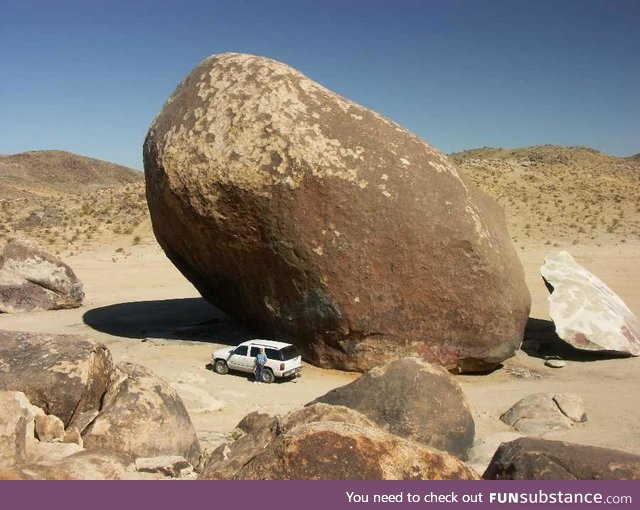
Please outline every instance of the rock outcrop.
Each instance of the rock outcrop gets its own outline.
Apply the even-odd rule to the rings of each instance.
[[[24,393],[12,391],[0,391],[0,468],[13,466],[17,464],[24,463],[27,459],[27,445],[34,442],[34,419],[36,415],[43,414],[42,410],[31,405]]]
[[[279,434],[279,425],[278,418],[262,413],[249,413],[236,427],[242,435],[232,442],[221,445],[212,452],[205,462],[200,475],[201,479],[215,480],[220,479],[233,479],[241,468],[268,446]]]
[[[416,355],[461,371],[487,370],[514,353],[521,342],[530,303],[522,268],[510,242],[502,209],[487,195],[475,188],[441,153],[399,125],[320,86],[292,68],[269,59],[239,54],[225,54],[207,58],[180,84],[150,128],[144,144],[144,161],[148,201],[155,235],[169,258],[206,299],[230,314],[262,330],[265,334],[298,344],[306,360],[319,366],[364,371],[395,357]]]
[[[621,451],[603,448],[535,438],[521,438],[514,441],[502,444],[498,449],[482,478],[493,480],[587,480],[640,479],[640,456]]]
[[[577,423],[587,421],[584,403],[580,397],[572,394],[537,393],[527,396],[515,404],[499,418],[506,424],[511,426],[517,431],[530,434],[541,435],[557,430],[564,430],[572,428]]]
[[[606,284],[574,260],[568,252],[560,251],[549,255],[545,259],[545,263],[541,268],[541,274],[550,292],[549,301],[551,318],[555,324],[556,332],[561,339],[580,350],[616,353],[636,356],[640,355],[640,323],[619,296],[614,293]]]
[[[127,363],[113,367],[109,351],[102,345],[81,336],[0,332],[0,469],[0,479],[115,479],[136,477],[135,472],[124,468],[137,458],[166,456],[183,457],[192,465],[199,461],[200,447],[193,426],[181,400],[173,388],[143,367]],[[182,476],[189,469],[173,457],[169,467],[158,475]]]
[[[300,425],[279,436],[237,472],[235,479],[335,479],[351,480],[358,479],[378,480],[409,479],[431,480],[446,479],[477,480],[477,475],[456,458],[448,454],[388,433],[379,428],[334,421],[324,421]]]
[[[58,335],[0,331],[0,390],[10,390],[24,392],[32,404],[61,419],[67,428],[75,426],[88,414],[95,415],[100,409],[102,400],[115,374],[113,363],[110,353],[104,345],[97,343],[91,339],[75,335]],[[79,429],[84,430],[82,424]]]
[[[333,390],[313,401],[349,407],[362,413],[382,428],[392,433],[452,454],[464,459],[474,439],[475,425],[466,399],[461,389],[450,374],[442,368],[422,361],[416,358],[404,358],[372,370],[351,383]]]
[[[126,470],[127,458],[113,451],[96,451],[82,450],[60,459],[53,460],[49,459],[39,462],[0,470],[0,479],[37,480],[116,480],[128,478]]]
[[[193,465],[197,465],[200,454],[200,446],[191,420],[181,400],[174,389],[167,383],[142,366],[131,363],[118,364],[118,380],[111,385],[104,398],[100,413],[83,434],[85,448],[100,448],[113,450],[127,454],[133,457],[182,456]]]
[[[33,242],[22,238],[17,238],[8,242],[0,256],[0,312],[11,313],[57,309],[74,308],[81,306],[84,296],[83,285],[69,266],[56,257],[48,253]]]

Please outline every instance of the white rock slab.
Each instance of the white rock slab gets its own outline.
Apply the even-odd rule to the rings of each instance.
[[[548,255],[545,259],[545,263],[541,268],[541,274],[546,283],[553,288],[549,297],[550,315],[555,324],[558,336],[571,345],[579,350],[612,352],[640,356],[640,323],[619,296],[612,291],[606,284],[574,260],[567,251],[559,251]]]

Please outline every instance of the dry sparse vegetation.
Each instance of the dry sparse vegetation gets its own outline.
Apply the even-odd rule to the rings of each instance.
[[[450,155],[450,159],[470,177],[475,184],[495,198],[504,207],[510,232],[514,241],[526,239],[548,245],[569,244],[585,244],[601,242],[617,244],[640,238],[640,159],[612,157],[589,148],[545,145],[511,150],[486,148],[472,150]]]
[[[64,255],[78,253],[92,246],[111,240],[115,236],[131,236],[137,229],[148,230],[148,210],[146,204],[143,175],[139,172],[113,164],[58,151],[39,151],[0,158],[0,172],[2,179],[0,190],[0,244],[16,233],[23,233],[55,251]],[[134,244],[142,243],[142,235],[135,235]]]

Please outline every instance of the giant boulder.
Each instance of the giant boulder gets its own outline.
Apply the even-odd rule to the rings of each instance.
[[[636,356],[640,355],[640,323],[619,296],[612,291],[606,284],[574,260],[567,251],[560,251],[548,255],[545,259],[545,263],[541,268],[541,273],[550,293],[549,299],[550,315],[555,325],[557,336],[579,350],[616,353]]]
[[[155,235],[169,258],[209,302],[271,336],[298,344],[307,360],[320,366],[364,371],[388,359],[415,353],[451,368],[469,371],[489,369],[513,354],[521,342],[530,304],[522,268],[508,237],[503,210],[455,169],[445,156],[403,127],[322,87],[294,69],[276,61],[244,54],[223,54],[205,59],[177,88],[151,126],[143,148],[148,202]]]
[[[375,368],[351,383],[333,390],[311,402],[344,406],[360,412],[384,429],[392,433],[452,454],[464,459],[473,442],[475,431],[474,421],[464,394],[458,384],[448,372],[442,368],[422,361],[416,358],[404,358],[381,367]]]
[[[21,238],[16,238],[7,243],[0,257],[0,312],[11,313],[57,309],[74,308],[80,307],[84,298],[83,286],[71,268],[55,256],[50,254],[31,241]]]

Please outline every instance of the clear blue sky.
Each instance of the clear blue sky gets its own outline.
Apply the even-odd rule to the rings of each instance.
[[[0,154],[37,149],[62,149],[142,169],[142,143],[148,127],[180,80],[198,63],[211,54],[233,51],[263,55],[288,63],[334,91],[386,115],[414,131],[446,153],[481,146],[513,147],[546,143],[589,146],[622,157],[640,152],[640,0],[384,0],[315,0],[126,1],[0,0]]]

